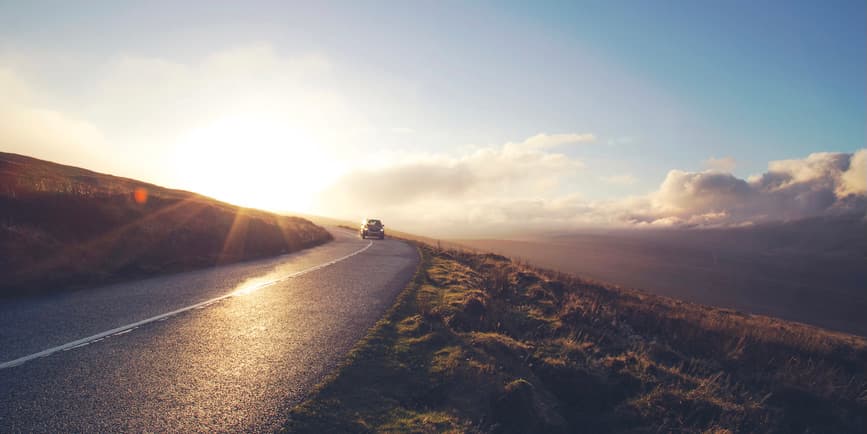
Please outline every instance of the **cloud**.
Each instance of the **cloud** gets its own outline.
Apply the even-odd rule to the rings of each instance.
[[[837,191],[838,195],[844,196],[855,195],[863,195],[867,194],[867,149],[863,149],[856,152],[851,158],[849,167],[841,176],[841,182]]]
[[[532,136],[530,141],[512,142],[499,146],[484,146],[460,155],[415,155],[378,168],[360,168],[345,175],[322,195],[318,207],[322,212],[339,214],[348,210],[364,210],[376,214],[387,211],[401,213],[414,207],[451,209],[456,206],[465,208],[461,213],[469,214],[472,220],[487,212],[483,207],[474,206],[498,198],[507,197],[517,201],[551,197],[567,182],[579,174],[585,165],[579,160],[547,149],[539,144],[539,136]],[[560,143],[572,143],[577,135],[569,135],[572,140],[559,139]],[[466,203],[473,203],[473,207],[466,207]],[[429,208],[424,214],[431,216]]]
[[[675,224],[696,225],[735,225],[795,219],[847,213],[864,213],[867,209],[863,183],[858,185],[857,175],[865,170],[864,149],[853,154],[843,153],[814,153],[803,159],[773,161],[768,164],[768,172],[744,180],[729,174],[716,171],[696,172],[670,171],[657,191],[648,196],[650,206],[636,217],[636,221],[646,223],[665,221]]]
[[[717,170],[694,172],[670,170],[655,190],[645,195],[609,200],[589,200],[568,192],[573,183],[581,181],[581,163],[563,155],[533,148],[507,146],[490,147],[462,157],[434,158],[351,174],[332,186],[326,198],[348,199],[349,209],[370,211],[393,222],[393,227],[444,237],[513,235],[517,233],[575,229],[585,227],[727,227],[831,215],[867,212],[867,149],[852,153],[814,153],[802,159],[771,161],[765,173],[745,179]],[[622,181],[629,178],[614,175],[609,181]]]
[[[541,133],[528,138],[522,142],[516,144],[512,143],[505,145],[508,146],[538,149],[543,149],[552,148],[568,144],[587,143],[595,142],[596,138],[593,134],[578,134],[574,133],[558,134],[551,134]]]
[[[620,185],[631,185],[637,183],[637,178],[630,174],[622,174],[620,175],[615,175],[605,176],[599,177],[602,181],[609,184]]]
[[[719,158],[711,157],[703,162],[703,166],[708,169],[713,170],[729,173],[733,171],[736,166],[736,160],[731,157],[723,157]]]
[[[454,163],[450,164],[438,164],[431,162],[416,162],[382,169],[375,171],[355,171],[343,177],[339,189],[332,189],[327,192],[327,202],[340,205],[381,207],[397,203],[411,203],[418,200],[434,197],[454,197],[457,201],[481,181],[480,176],[472,171],[467,164]]]

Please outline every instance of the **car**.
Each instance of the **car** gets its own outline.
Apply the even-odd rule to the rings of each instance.
[[[378,219],[364,219],[362,223],[360,230],[361,239],[365,239],[369,236],[376,237],[380,239],[384,239],[385,235],[384,224]]]

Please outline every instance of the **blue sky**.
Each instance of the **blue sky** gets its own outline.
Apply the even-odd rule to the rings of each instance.
[[[558,147],[556,152],[583,164],[582,174],[547,187],[563,195],[576,194],[595,201],[654,192],[669,170],[702,171],[708,158],[732,157],[728,169],[741,178],[766,171],[769,161],[804,157],[818,151],[853,152],[865,146],[867,52],[864,1],[804,2],[797,1],[545,2],[274,2],[28,2],[0,4],[0,66],[6,66],[35,96],[29,102],[90,124],[115,148],[123,150],[126,143],[149,143],[129,131],[152,130],[154,126],[125,124],[134,114],[122,115],[126,103],[119,94],[104,94],[105,82],[113,80],[118,59],[148,59],[179,66],[206,65],[205,57],[240,47],[265,46],[274,59],[321,58],[328,66],[323,73],[306,73],[294,81],[303,89],[317,88],[322,95],[339,95],[339,106],[363,120],[365,136],[353,141],[351,134],[316,142],[340,155],[359,147],[374,153],[400,156],[446,154],[458,160],[469,150],[517,142],[538,134],[594,134],[596,143]],[[182,187],[184,183],[156,169],[132,174]],[[183,131],[183,125],[155,135],[152,140],[169,142]],[[327,110],[314,122],[322,128],[330,123]],[[631,182],[605,183],[598,179],[616,176]],[[92,107],[94,99],[104,100],[107,107]],[[267,84],[253,93],[268,94]],[[358,170],[347,161],[345,171]],[[141,89],[158,84],[141,82]]]

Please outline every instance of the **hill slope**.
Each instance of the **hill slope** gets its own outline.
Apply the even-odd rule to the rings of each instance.
[[[326,230],[304,219],[277,215],[256,210],[241,208],[189,192],[168,189],[134,180],[107,175],[9,153],[0,153],[0,292],[0,296],[61,289],[177,271],[291,252],[328,241],[332,237]]]
[[[457,241],[462,245],[523,259],[540,266],[694,302],[782,318],[867,336],[867,290],[867,269],[864,265],[867,253],[867,221],[862,214],[850,214],[736,228],[657,230],[614,230],[530,237],[520,240],[473,240]]]
[[[285,428],[289,432],[696,432],[861,432],[867,427],[867,339],[770,318],[714,308],[590,282],[562,274],[533,268],[497,255],[483,255],[421,246],[424,260],[414,282],[399,298],[397,304],[350,356],[345,366],[308,401],[293,409]]]

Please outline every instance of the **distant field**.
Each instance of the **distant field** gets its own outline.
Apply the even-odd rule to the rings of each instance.
[[[135,180],[102,174],[13,154],[0,153],[0,296],[62,290],[89,285],[179,271],[291,252],[328,241],[332,237],[325,229],[301,218],[284,216],[238,207],[185,191],[167,189]]]
[[[589,233],[556,235],[522,240],[458,240],[457,243],[477,249],[518,257],[532,264],[626,287],[640,288],[654,293],[705,304],[736,309],[752,313],[765,314],[867,336],[867,243],[867,226],[862,219],[841,217],[805,221],[746,229]]]

